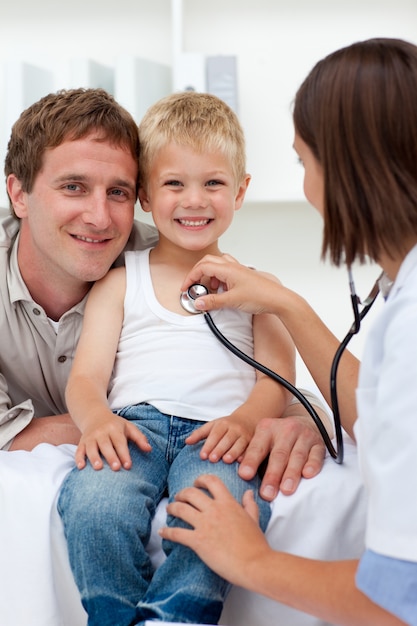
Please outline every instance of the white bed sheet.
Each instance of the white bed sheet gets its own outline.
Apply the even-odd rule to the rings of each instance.
[[[64,476],[73,466],[74,447],[69,445],[56,447],[42,443],[31,452],[0,452],[0,530],[2,541],[0,556],[0,626],[85,626],[86,618],[70,571],[61,521],[56,510],[56,498]],[[320,475],[313,480],[304,480],[296,493],[290,497],[279,495],[274,504],[272,516],[267,531],[268,540],[273,547],[308,557],[325,559],[356,558],[363,550],[365,518],[365,496],[357,465],[355,446],[347,439],[344,466],[337,466],[329,457]],[[230,626],[324,626],[323,622],[241,589],[233,588],[226,602],[221,623]],[[163,559],[157,528],[164,523],[165,514],[164,503],[160,503],[154,523],[151,541],[148,549],[156,566]]]

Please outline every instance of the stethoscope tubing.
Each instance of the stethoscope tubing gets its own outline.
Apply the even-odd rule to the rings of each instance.
[[[375,289],[376,282],[373,289],[366,300],[364,308],[360,312],[358,307],[359,301],[357,295],[352,293],[351,298],[354,315],[354,321],[351,327],[339,346],[332,361],[330,376],[330,396],[335,428],[336,446],[335,450],[336,455],[333,457],[337,463],[342,463],[344,454],[343,435],[341,424],[337,391],[337,369],[342,355],[353,336],[359,332],[362,321],[373,305],[380,289]]]
[[[344,457],[344,445],[337,393],[337,370],[342,355],[353,336],[359,332],[362,320],[372,307],[379,293],[379,282],[382,275],[378,277],[369,295],[363,303],[363,309],[359,311],[360,300],[355,292],[352,275],[349,267],[349,280],[351,291],[351,298],[354,315],[354,322],[345,337],[339,345],[332,362],[330,374],[330,395],[335,431],[336,448],[334,445],[322,421],[314,407],[298,388],[281,376],[245,353],[227,339],[219,329],[208,311],[203,312],[196,309],[193,304],[196,298],[209,292],[204,285],[198,284],[191,285],[189,289],[181,294],[181,305],[189,312],[203,314],[210,329],[219,341],[229,350],[238,357],[288,390],[296,397],[314,421],[320,433],[327,450],[336,463],[342,464]]]
[[[324,425],[316,410],[303,394],[291,383],[272,370],[268,368],[240,350],[225,337],[214,322],[209,312],[203,312],[206,321],[210,329],[220,342],[231,352],[254,368],[268,376],[293,394],[305,408],[314,421],[321,435],[325,445],[330,455],[334,458],[337,463],[343,463],[343,439],[341,435],[341,431],[340,418],[337,425],[335,419],[335,429],[336,433],[337,449],[335,449]]]

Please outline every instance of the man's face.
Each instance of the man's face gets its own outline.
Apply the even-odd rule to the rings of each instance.
[[[137,163],[128,150],[97,140],[97,135],[91,135],[79,140],[66,141],[57,147],[46,151],[43,161],[43,167],[37,176],[31,193],[19,191],[20,183],[16,180],[11,182],[13,204],[17,215],[21,218],[21,237],[18,255],[20,267],[25,280],[29,284],[35,270],[38,280],[55,281],[63,287],[94,281],[102,277],[122,250],[129,236],[132,226],[136,196]]]

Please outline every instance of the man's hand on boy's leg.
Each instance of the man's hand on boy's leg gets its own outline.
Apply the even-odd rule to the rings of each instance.
[[[265,418],[258,425],[254,435],[242,459],[238,475],[245,479],[251,479],[265,460],[267,464],[259,494],[266,500],[272,501],[281,489],[284,494],[289,495],[295,492],[302,478],[312,478],[322,470],[326,449],[319,431],[310,417],[304,414],[297,414],[298,405],[292,405],[294,414],[281,418]]]

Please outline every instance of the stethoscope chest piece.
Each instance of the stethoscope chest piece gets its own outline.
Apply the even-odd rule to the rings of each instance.
[[[180,300],[181,306],[188,312],[194,314],[199,314],[203,312],[195,308],[195,301],[198,297],[203,296],[208,294],[208,289],[202,284],[197,283],[192,285],[185,291],[181,293]]]

